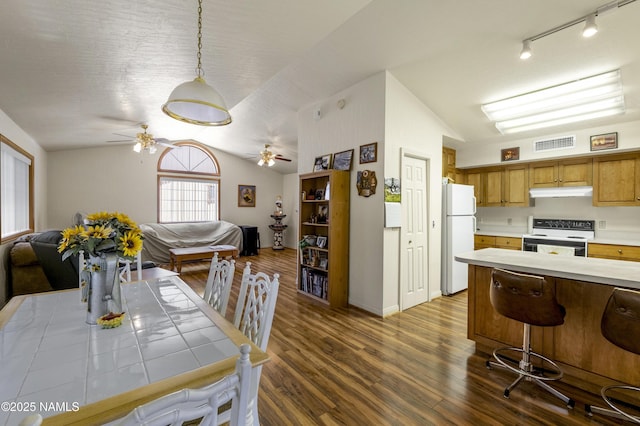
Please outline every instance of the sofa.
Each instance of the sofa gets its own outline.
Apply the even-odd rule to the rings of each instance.
[[[170,263],[169,248],[195,247],[213,245],[231,245],[237,247],[240,252],[242,251],[243,235],[241,228],[233,223],[222,221],[208,222],[170,223],[147,223],[139,225],[144,237],[141,255],[143,261],[152,261],[156,263],[165,264]]]
[[[8,251],[7,284],[8,282],[7,294],[8,298],[19,295],[36,293],[53,290],[46,276],[38,258],[29,241],[37,234],[28,234],[16,240]]]

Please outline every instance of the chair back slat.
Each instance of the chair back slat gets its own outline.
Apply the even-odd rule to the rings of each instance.
[[[247,262],[246,266],[243,272],[242,281],[235,312],[234,319],[234,325],[237,328],[263,350],[266,350],[275,311],[276,302],[279,288],[279,274],[275,274],[271,280],[267,274],[260,272],[253,274],[251,272],[251,263]]]
[[[215,309],[224,317],[226,312],[235,270],[235,260],[218,260],[218,252],[215,252],[211,263],[203,298],[210,305]]]

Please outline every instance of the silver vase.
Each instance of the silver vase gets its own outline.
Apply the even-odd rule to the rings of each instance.
[[[122,307],[118,269],[118,259],[116,253],[103,253],[99,256],[89,256],[88,262],[86,266],[89,272],[86,322],[89,324],[96,324],[98,318],[111,312],[116,313],[122,312]]]

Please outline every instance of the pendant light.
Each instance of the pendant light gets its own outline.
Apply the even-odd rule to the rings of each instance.
[[[220,126],[229,124],[232,120],[222,96],[212,87],[207,84],[202,76],[203,74],[201,62],[202,34],[202,0],[198,0],[198,32],[197,75],[195,79],[181,84],[174,89],[170,95],[167,101],[162,107],[163,112],[175,119],[188,123],[206,126]]]

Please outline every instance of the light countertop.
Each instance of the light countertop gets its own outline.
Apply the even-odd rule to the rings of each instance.
[[[636,238],[637,234],[626,232],[607,232],[609,233],[601,232],[596,232],[596,237],[588,242],[592,243],[617,245],[640,246],[640,237]],[[507,231],[485,230],[475,230],[475,235],[521,238],[525,232]]]
[[[561,256],[541,253],[492,248],[462,253],[455,256],[456,261],[486,267],[496,267],[521,272],[569,279],[630,288],[640,290],[640,262],[624,261],[574,256]]]

